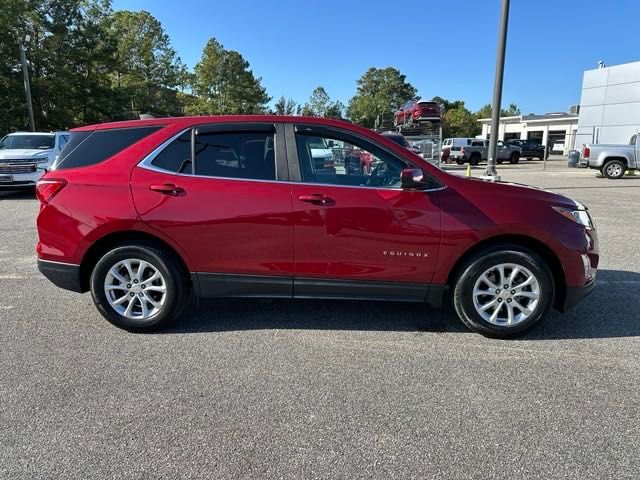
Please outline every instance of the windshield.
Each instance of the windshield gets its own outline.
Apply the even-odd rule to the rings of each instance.
[[[55,135],[7,135],[0,142],[0,149],[8,150],[13,149],[38,149],[45,150],[54,148]]]
[[[316,137],[312,137],[309,141],[308,143],[310,148],[315,149],[327,149],[330,147],[328,147],[324,138]]]

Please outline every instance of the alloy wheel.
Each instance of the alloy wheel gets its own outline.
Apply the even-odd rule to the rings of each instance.
[[[131,258],[119,261],[109,269],[104,281],[104,292],[110,306],[119,314],[129,319],[136,320],[147,320],[158,314],[164,306],[167,296],[167,285],[164,277],[154,265],[144,260]]]
[[[620,164],[616,163],[612,163],[606,167],[607,172],[608,176],[615,177],[621,176],[623,172],[622,171],[622,167]]]
[[[477,278],[473,290],[473,304],[477,313],[486,321],[496,326],[514,326],[527,320],[535,311],[541,301],[541,290],[539,281],[530,270],[521,265],[510,263],[503,263],[488,269]]]

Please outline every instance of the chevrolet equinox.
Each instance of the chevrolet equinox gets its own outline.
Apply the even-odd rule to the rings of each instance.
[[[532,187],[460,177],[446,173],[391,140],[351,123],[327,119],[277,116],[216,116],[136,120],[76,128],[53,166],[36,187],[41,205],[37,221],[39,237],[37,248],[39,270],[57,286],[77,292],[90,291],[96,307],[110,323],[133,332],[158,329],[177,319],[192,297],[257,297],[380,300],[421,302],[439,308],[450,300],[458,316],[471,330],[493,337],[507,337],[524,332],[538,322],[552,306],[561,311],[575,304],[594,288],[598,256],[597,230],[585,206],[567,197]],[[372,161],[367,169],[345,169],[345,159],[365,156]]]

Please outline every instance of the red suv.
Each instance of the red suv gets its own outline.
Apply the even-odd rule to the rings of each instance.
[[[410,124],[422,122],[438,122],[441,118],[441,113],[440,106],[437,102],[431,101],[421,101],[411,100],[404,105],[395,113],[394,120],[394,124],[396,125]]]
[[[445,173],[398,144],[364,128],[337,120],[278,116],[219,116],[141,120],[89,126],[73,130],[69,141],[53,167],[38,184],[38,267],[56,285],[77,292],[90,291],[100,313],[115,325],[133,331],[156,330],[177,318],[192,295],[214,297],[324,298],[421,302],[440,307],[450,297],[457,313],[470,330],[501,338],[523,332],[540,320],[551,306],[562,310],[576,303],[594,287],[599,247],[595,228],[585,207],[568,198],[535,188],[466,178]],[[317,168],[313,151],[318,143],[330,145],[335,152],[353,150],[368,152],[373,159],[371,171],[345,169],[344,159],[336,159],[334,169]]]

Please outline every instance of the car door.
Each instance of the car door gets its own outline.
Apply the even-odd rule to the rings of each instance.
[[[497,158],[502,160],[504,159],[508,159],[509,155],[509,150],[506,144],[502,141],[498,141],[497,144]]]
[[[429,191],[409,191],[400,188],[399,175],[409,163],[385,148],[366,139],[343,130],[303,124],[287,126],[287,151],[292,182],[292,195],[294,218],[294,296],[367,298],[424,299],[435,268],[441,236],[441,216],[438,204],[438,192],[443,188],[437,184]],[[335,172],[314,171],[310,145],[320,138],[332,142],[336,153]],[[344,168],[343,162],[353,155],[358,157],[371,156],[373,168],[367,172],[354,172]]]
[[[205,125],[186,130],[174,136],[145,159],[132,172],[131,184],[136,209],[145,223],[165,235],[187,255],[203,296],[292,296],[293,236],[292,208],[282,136],[277,125],[266,123]]]

